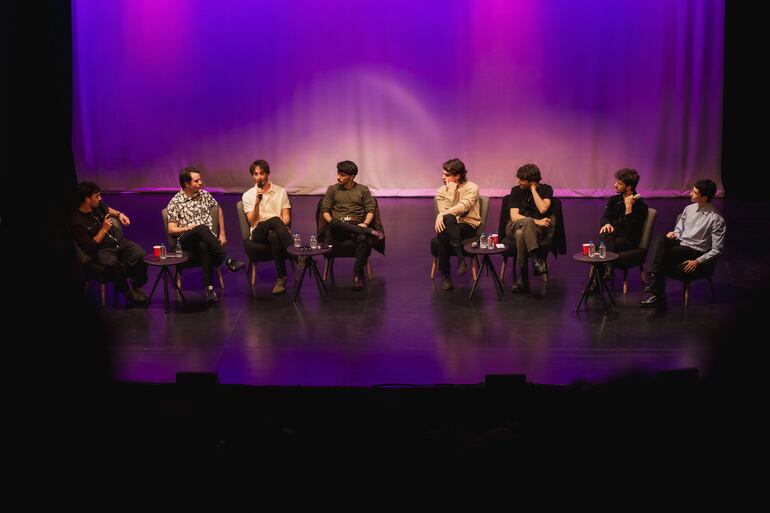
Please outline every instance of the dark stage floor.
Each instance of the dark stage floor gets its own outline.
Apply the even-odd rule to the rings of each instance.
[[[362,386],[389,384],[481,383],[487,374],[525,373],[530,383],[567,384],[580,380],[597,383],[631,371],[651,372],[693,367],[708,375],[716,342],[747,302],[748,293],[766,282],[765,260],[754,254],[741,253],[741,239],[752,235],[732,218],[749,217],[750,211],[716,202],[728,221],[727,253],[720,261],[715,278],[716,298],[711,303],[706,280],[693,284],[688,308],[683,307],[682,284],[671,280],[668,287],[669,309],[664,313],[638,308],[641,284],[638,272],[631,272],[630,293],[622,296],[621,273],[617,273],[615,313],[604,316],[599,299],[591,298],[587,310],[574,311],[587,276],[587,267],[570,259],[584,241],[594,238],[604,199],[564,199],[569,254],[548,260],[551,272],[548,284],[534,277],[531,295],[510,294],[511,274],[505,276],[506,295],[498,302],[491,279],[483,277],[475,298],[469,302],[470,274],[454,279],[455,291],[441,291],[440,280],[430,281],[429,241],[432,236],[432,198],[384,198],[379,201],[387,236],[387,255],[373,254],[372,262],[375,278],[362,292],[351,291],[352,259],[338,259],[328,299],[322,301],[312,281],[306,281],[296,304],[291,303],[291,294],[276,297],[270,294],[276,274],[271,263],[260,263],[254,298],[250,295],[246,273],[224,273],[225,287],[221,301],[209,309],[202,307],[200,272],[186,270],[183,290],[194,305],[186,312],[174,305],[167,316],[158,292],[148,309],[101,308],[110,335],[115,379],[146,382],[174,382],[177,371],[216,372],[222,383],[255,385]],[[171,194],[106,194],[107,203],[132,217],[126,236],[147,248],[165,241],[160,214]],[[240,195],[219,195],[226,218],[230,256],[244,258],[234,206]],[[659,211],[655,235],[670,231],[676,216],[688,202],[684,199],[652,199],[647,202]],[[306,237],[311,232],[317,197],[293,197],[294,228]],[[497,226],[501,198],[495,198],[490,206],[490,223]],[[96,285],[90,291],[96,303]],[[157,270],[151,268],[151,283]]]

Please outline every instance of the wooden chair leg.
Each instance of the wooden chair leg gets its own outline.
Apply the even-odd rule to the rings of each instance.
[[[433,257],[431,270],[430,274],[430,278],[433,279],[435,278],[435,275],[437,267],[437,257]]]
[[[508,257],[503,257],[503,262],[502,262],[499,275],[501,282],[504,282],[504,278],[505,272],[507,265],[507,261]]]
[[[323,281],[326,282],[328,278],[329,271],[331,258],[325,258],[324,270],[323,275]]]
[[[643,286],[646,286],[648,282],[647,276],[642,265],[639,266],[639,267],[641,279]]]
[[[374,278],[374,277],[371,264],[369,260],[367,260],[366,269],[369,282],[370,280],[371,282]]]
[[[690,286],[689,282],[684,282],[684,306],[686,307],[688,306],[689,294],[689,288]]]
[[[548,282],[548,273],[544,273],[542,276],[543,278],[543,282],[546,283]]]
[[[628,269],[624,269],[623,272],[623,295],[627,295],[628,291]]]
[[[100,286],[101,306],[104,307],[106,306],[106,285],[103,283],[101,283]]]
[[[256,274],[257,263],[255,262],[251,262],[249,263],[250,269],[250,281],[252,288],[255,284],[256,280]]]
[[[182,287],[182,270],[177,267],[175,279],[176,279],[177,286],[181,291]]]
[[[472,279],[475,281],[477,278],[478,260],[477,256],[473,255],[475,256],[472,259],[471,271],[472,273]]]
[[[221,289],[224,289],[224,283],[222,275],[221,270],[220,268],[217,268],[217,273]]]

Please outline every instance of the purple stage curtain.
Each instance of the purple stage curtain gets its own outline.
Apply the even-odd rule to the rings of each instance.
[[[253,186],[247,166],[258,157],[270,161],[274,181],[296,194],[319,194],[335,179],[335,163],[349,158],[360,166],[359,180],[381,196],[433,195],[440,182],[440,165],[449,158],[462,158],[483,194],[502,195],[515,183],[515,169],[529,161],[540,165],[544,178],[561,196],[602,196],[610,193],[615,169],[633,166],[643,175],[639,189],[647,195],[670,196],[684,194],[698,178],[709,177],[720,183],[724,17],[724,0],[324,0],[73,0],[73,146],[79,179],[96,181],[107,191],[177,189],[178,171],[188,163],[202,167],[207,188],[235,193]]]

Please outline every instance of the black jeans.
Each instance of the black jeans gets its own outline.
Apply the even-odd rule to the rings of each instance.
[[[607,251],[619,252],[637,248],[639,243],[636,244],[623,234],[620,234],[616,231],[612,233],[606,233],[600,234],[600,240],[604,242]]]
[[[107,248],[99,250],[95,258],[95,263],[104,267],[108,279],[113,282],[118,290],[123,293],[127,292],[129,288],[128,279],[132,281],[133,287],[140,287],[147,282],[147,265],[143,259],[146,254],[145,250],[135,243],[127,239],[122,239],[117,248]]]
[[[669,239],[664,235],[657,238],[653,244],[650,270],[655,276],[654,285],[656,294],[665,292],[665,274],[686,260],[693,260],[703,255],[703,253],[688,247],[682,246],[679,240]]]
[[[442,275],[449,275],[451,266],[450,261],[451,254],[455,252],[451,246],[461,246],[464,239],[472,237],[476,233],[476,228],[466,223],[458,223],[454,215],[448,214],[443,216],[445,229],[437,235],[439,245],[438,246],[439,269]]]
[[[339,242],[346,240],[353,240],[355,247],[354,277],[363,278],[365,266],[372,250],[371,235],[371,229],[361,227],[356,224],[346,222],[338,220],[332,220],[329,226],[331,237],[335,240]]]
[[[286,277],[286,270],[285,259],[287,256],[286,248],[293,244],[293,239],[287,227],[279,217],[275,216],[264,221],[260,221],[251,233],[251,240],[255,242],[264,243],[270,246],[278,277]]]
[[[214,267],[222,264],[226,257],[226,253],[224,249],[220,244],[218,239],[207,225],[198,225],[192,230],[181,234],[178,240],[181,242],[183,250],[191,253],[200,259],[202,272],[205,286],[209,286],[213,284],[212,279]]]

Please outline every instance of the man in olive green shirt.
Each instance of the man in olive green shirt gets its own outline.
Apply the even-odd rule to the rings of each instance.
[[[353,290],[359,290],[363,288],[364,269],[372,249],[372,236],[380,238],[384,237],[383,233],[370,227],[374,219],[376,210],[376,204],[369,188],[354,181],[358,171],[357,165],[351,161],[342,161],[337,164],[337,184],[329,186],[324,197],[321,208],[321,214],[324,220],[328,223],[332,239],[338,243],[348,239],[353,240],[356,248],[355,257]]]

